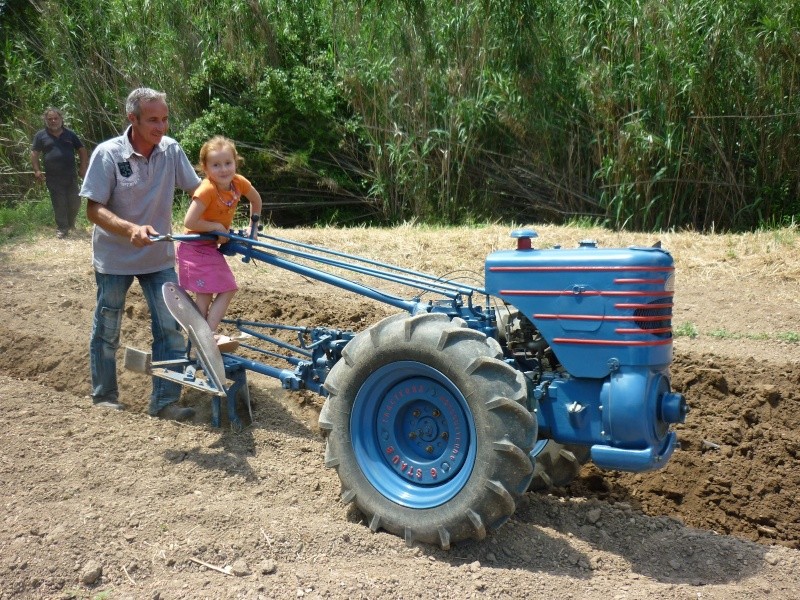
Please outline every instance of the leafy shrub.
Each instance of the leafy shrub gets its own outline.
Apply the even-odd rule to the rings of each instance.
[[[253,154],[252,147],[256,146],[260,141],[259,121],[255,115],[245,107],[227,104],[217,99],[212,99],[209,107],[201,116],[194,120],[178,134],[178,138],[187,155],[194,164],[198,159],[201,146],[210,138],[216,135],[222,135],[237,141],[237,149],[246,160]]]

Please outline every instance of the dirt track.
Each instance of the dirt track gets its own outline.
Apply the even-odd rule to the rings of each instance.
[[[638,475],[602,472],[588,465],[574,484],[549,496],[528,494],[510,522],[482,543],[460,544],[448,552],[425,546],[407,546],[393,535],[371,533],[356,510],[339,502],[337,474],[323,467],[324,442],[315,424],[322,401],[310,393],[289,393],[262,375],[249,378],[256,409],[254,423],[240,434],[208,427],[208,397],[188,392],[183,402],[200,410],[197,424],[179,425],[146,416],[148,378],[128,371],[120,373],[126,413],[108,413],[89,407],[87,343],[94,297],[88,235],[58,243],[54,238],[0,250],[3,298],[0,309],[0,393],[3,399],[0,469],[4,514],[0,540],[0,598],[416,598],[553,598],[794,598],[800,586],[800,526],[798,455],[800,444],[800,347],[790,333],[800,330],[798,235],[791,231],[782,240],[735,237],[665,236],[679,269],[674,325],[693,324],[701,335],[676,338],[673,385],[688,397],[692,412],[678,429],[681,446],[664,470]],[[241,287],[230,313],[258,319],[360,330],[393,310],[269,268],[236,264]],[[391,230],[338,232],[307,230],[278,233],[437,273],[464,268],[480,276],[482,258],[490,249],[511,247],[506,228],[471,231]],[[123,345],[148,348],[147,307],[135,286],[123,326]],[[549,245],[595,236],[603,246],[651,243],[650,237],[540,227]],[[92,565],[103,568],[93,581]]]

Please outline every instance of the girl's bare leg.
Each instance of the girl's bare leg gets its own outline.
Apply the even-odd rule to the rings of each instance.
[[[207,293],[196,293],[195,302],[202,316],[208,321],[209,306],[212,304],[213,294]]]
[[[206,319],[212,331],[215,331],[224,317],[226,313],[230,303],[236,292],[235,290],[220,293],[215,296],[211,305],[207,310]]]

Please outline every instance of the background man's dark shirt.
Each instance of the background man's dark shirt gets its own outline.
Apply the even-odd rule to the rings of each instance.
[[[83,143],[73,131],[63,127],[62,135],[55,137],[46,129],[40,130],[34,135],[32,149],[43,154],[44,160],[44,168],[47,180],[71,181],[76,178],[76,165],[75,154],[78,148],[83,147]]]

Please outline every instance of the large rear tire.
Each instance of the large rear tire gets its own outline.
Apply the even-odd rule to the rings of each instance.
[[[502,352],[498,342],[442,314],[426,314],[400,319],[391,316],[352,339],[324,383],[329,394],[319,418],[320,427],[328,432],[325,465],[336,469],[341,482],[343,502],[353,502],[366,517],[372,531],[382,529],[404,537],[406,541],[437,544],[444,548],[466,539],[481,539],[508,519],[516,509],[516,499],[527,491],[534,470],[528,455],[536,439],[537,423],[526,407],[527,391],[524,376],[501,360]]]

